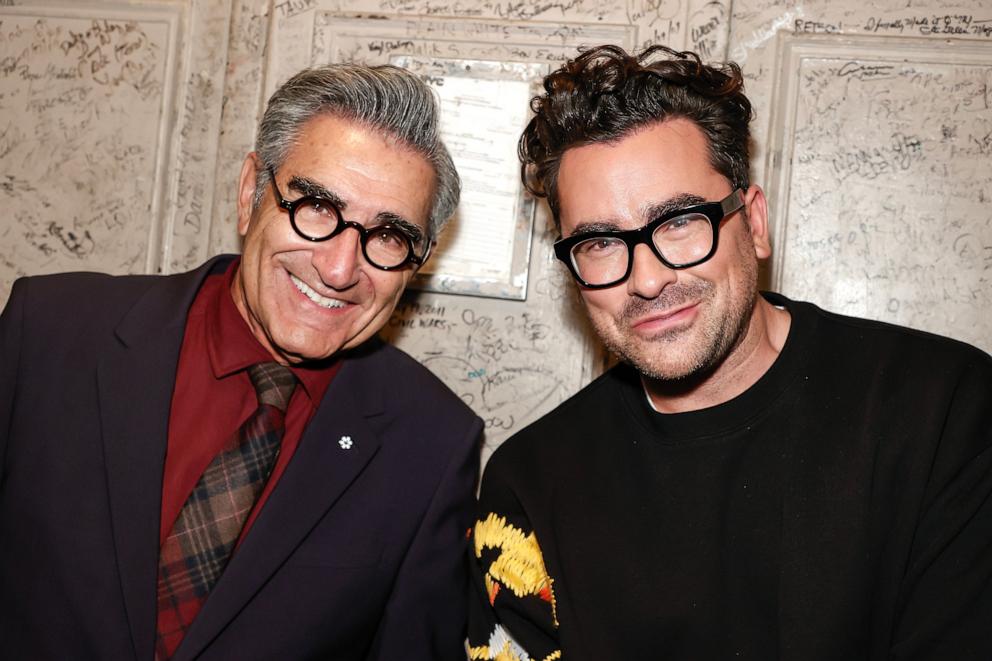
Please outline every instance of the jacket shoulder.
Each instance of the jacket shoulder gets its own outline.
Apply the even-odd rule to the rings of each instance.
[[[382,370],[391,377],[384,381],[384,388],[393,399],[407,401],[415,405],[425,405],[439,408],[447,415],[475,415],[466,403],[457,395],[438,377],[421,363],[401,349],[393,345],[376,340],[374,350],[375,369]]]
[[[77,327],[88,322],[113,324],[133,305],[134,301],[150,288],[160,276],[148,275],[136,275],[118,276],[93,272],[71,272],[19,278],[12,287],[10,301],[18,300],[25,310],[26,318],[35,323],[43,323],[47,320],[54,324],[63,325],[69,320]]]
[[[154,280],[161,277],[156,275],[114,275],[98,272],[85,272],[81,271],[21,277],[14,282],[14,289],[28,288],[33,296],[61,296],[72,293],[81,294],[118,290],[123,291],[140,291],[147,288]]]
[[[92,272],[72,272],[24,277],[15,281],[11,294],[11,301],[15,301],[24,309],[27,319],[33,323],[72,326],[77,329],[87,326],[98,328],[113,327],[152,290],[164,308],[188,305],[203,279],[209,274],[222,272],[236,255],[218,255],[191,271],[166,275],[148,274],[120,275]]]
[[[469,438],[475,443],[482,429],[482,421],[467,404],[431,371],[399,348],[375,338],[353,352],[351,374],[357,377],[356,385],[364,392],[376,392],[376,398],[389,414],[388,419],[407,428],[410,438],[419,438],[433,446],[460,443],[463,438]]]

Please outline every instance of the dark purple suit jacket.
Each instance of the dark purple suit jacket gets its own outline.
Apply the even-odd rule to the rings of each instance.
[[[152,659],[155,634],[156,584],[161,488],[170,404],[187,309],[205,275],[224,268],[229,258],[215,259],[193,272],[168,277],[73,274],[19,279],[0,320],[0,657],[14,659]],[[471,520],[482,422],[446,387],[408,356],[376,339],[349,356],[329,388],[285,474],[184,639],[174,659],[373,659],[382,661],[463,659],[465,534]]]

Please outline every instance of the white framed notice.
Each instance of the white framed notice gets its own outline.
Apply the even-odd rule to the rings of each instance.
[[[392,57],[390,62],[416,73],[436,91],[440,101],[442,135],[461,178],[462,186],[461,200],[455,215],[442,233],[434,253],[411,282],[411,287],[430,291],[522,300],[526,298],[528,269],[535,204],[533,198],[525,194],[520,178],[517,142],[529,116],[529,102],[548,66],[532,63],[430,58],[400,55]]]

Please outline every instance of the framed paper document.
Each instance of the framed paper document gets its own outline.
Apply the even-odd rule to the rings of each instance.
[[[520,179],[517,142],[529,116],[529,102],[548,66],[541,64],[434,58],[401,55],[392,57],[390,62],[418,74],[435,89],[440,99],[442,135],[461,178],[462,192],[459,207],[441,236],[433,255],[412,280],[410,287],[430,291],[522,300],[526,298],[528,268],[535,204],[533,197],[525,195]]]

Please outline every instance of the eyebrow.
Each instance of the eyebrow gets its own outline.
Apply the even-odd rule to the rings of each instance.
[[[339,210],[344,211],[347,207],[347,203],[337,195],[321,184],[307,177],[295,175],[289,179],[288,188],[299,193],[303,197],[319,197],[333,203]]]
[[[402,217],[391,212],[380,212],[376,217],[380,224],[387,223],[401,228],[415,244],[419,244],[424,238],[424,231],[417,225],[408,221]]]
[[[707,201],[700,196],[688,193],[681,193],[663,202],[651,205],[646,208],[643,216],[649,219],[648,223],[662,216],[688,207],[705,203]]]
[[[299,176],[292,176],[288,184],[289,189],[299,193],[301,197],[319,197],[332,203],[343,213],[347,208],[347,202],[323,185],[307,177]],[[385,211],[376,215],[376,225],[389,224],[399,227],[407,234],[416,245],[424,239],[424,230],[414,223],[393,212]]]
[[[665,201],[649,205],[643,208],[641,216],[648,219],[644,225],[666,214],[691,206],[706,203],[705,199],[697,195],[686,193],[680,193]],[[617,232],[624,231],[617,221],[610,220],[598,220],[580,223],[574,228],[570,236],[603,232]]]

